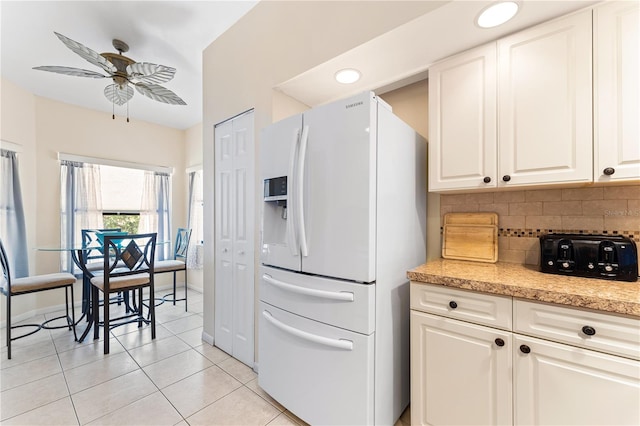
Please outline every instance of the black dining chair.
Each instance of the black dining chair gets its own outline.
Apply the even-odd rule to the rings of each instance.
[[[143,323],[150,324],[152,339],[156,338],[155,304],[149,304],[149,314],[147,319],[143,314],[143,289],[148,288],[150,300],[154,300],[154,261],[156,245],[157,233],[131,234],[125,236],[105,235],[104,240],[103,268],[102,273],[91,278],[92,292],[91,299],[94,324],[94,339],[99,339],[99,295],[102,291],[104,299],[108,300],[111,293],[134,291],[137,290],[137,298],[136,311],[116,318],[110,319],[110,303],[103,303],[104,353],[109,354],[109,337],[111,329],[121,325],[137,322],[140,328]]]
[[[102,269],[103,253],[102,246],[103,248],[103,243],[98,236],[99,233],[108,232],[106,233],[117,232],[122,232],[121,228],[109,228],[105,229],[82,229],[81,232],[82,243],[83,247],[92,247],[89,249],[84,251],[84,260],[85,268],[90,271],[93,271]]]
[[[83,261],[85,269],[92,274],[100,274],[103,267],[103,245],[102,236],[106,233],[122,233],[122,228],[107,228],[105,229],[82,229],[81,232],[82,243],[83,247],[88,247],[89,249],[83,251]],[[120,306],[123,301],[128,306],[128,299],[127,294],[121,292],[110,299],[110,303],[116,303]],[[88,279],[84,273],[83,276],[83,281]],[[85,283],[88,289],[89,284]]]
[[[173,272],[173,292],[167,294],[162,297],[163,301],[173,302],[174,306],[178,300],[179,301],[185,300],[185,311],[187,311],[187,262],[188,249],[191,233],[191,229],[182,228],[178,228],[174,248],[174,258],[169,260],[156,261],[154,270],[155,274]],[[180,271],[184,271],[184,298],[177,298],[176,287],[176,273]]]
[[[6,296],[6,341],[8,352],[8,359],[11,359],[11,342],[18,339],[31,335],[42,329],[50,329],[67,328],[73,331],[75,340],[77,340],[75,325],[75,316],[73,306],[74,297],[73,289],[76,279],[72,274],[66,273],[55,273],[17,278],[12,278],[7,254],[1,239],[0,241],[0,261],[3,274],[0,292]],[[11,326],[11,298],[21,295],[56,289],[65,289],[65,301],[66,311],[65,315],[59,316],[48,320],[40,324],[22,324]],[[35,329],[29,332],[16,337],[12,337],[12,330],[25,327],[35,327]],[[50,323],[61,318],[65,318],[67,324],[62,326],[51,326]],[[69,299],[69,289],[71,297]]]

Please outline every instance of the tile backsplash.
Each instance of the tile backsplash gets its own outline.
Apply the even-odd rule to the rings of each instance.
[[[627,186],[611,186],[565,189],[548,189],[458,194],[443,194],[440,198],[441,227],[444,214],[451,212],[494,212],[498,213],[499,239],[499,250],[498,261],[505,262],[535,265],[539,264],[539,236],[548,233],[573,233],[623,235],[633,239],[640,247],[640,184]]]

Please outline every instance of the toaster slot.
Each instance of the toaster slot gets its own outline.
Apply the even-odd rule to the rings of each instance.
[[[558,242],[557,260],[556,264],[559,269],[566,272],[572,272],[575,268],[575,260],[573,242],[568,239],[563,239]]]
[[[619,266],[617,252],[614,242],[610,241],[602,241],[599,245],[598,267],[601,275],[608,276],[616,276]]]

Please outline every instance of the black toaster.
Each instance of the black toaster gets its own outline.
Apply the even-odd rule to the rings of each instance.
[[[540,244],[541,254],[540,259],[542,272],[558,274],[625,281],[638,281],[638,257],[636,243],[631,239],[623,236],[613,235],[559,234],[548,234],[540,237]]]

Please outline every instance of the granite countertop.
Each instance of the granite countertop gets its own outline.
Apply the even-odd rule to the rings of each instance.
[[[487,263],[442,259],[430,261],[407,272],[407,276],[411,281],[429,283],[527,299],[598,310],[640,317],[640,282],[627,282],[555,275],[540,272],[537,266],[502,263]]]

